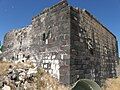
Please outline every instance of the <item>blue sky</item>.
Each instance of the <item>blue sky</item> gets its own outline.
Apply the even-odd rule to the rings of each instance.
[[[60,1],[61,0],[0,0],[0,41],[3,41],[3,36],[4,38],[5,33],[11,30],[16,28],[20,28],[30,24],[31,22],[32,17],[36,15],[44,9],[44,8],[49,7]],[[118,41],[120,42],[120,0],[68,0],[69,4],[76,7],[88,9],[87,10],[90,12],[103,24],[114,34],[117,36]],[[120,47],[120,43],[119,42],[119,47]]]

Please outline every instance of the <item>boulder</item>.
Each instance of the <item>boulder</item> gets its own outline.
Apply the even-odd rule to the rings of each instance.
[[[27,76],[30,76],[32,75],[35,76],[33,75],[37,73],[37,68],[30,68],[27,73]]]
[[[1,89],[4,90],[11,90],[11,87],[7,85],[3,85],[5,86]]]

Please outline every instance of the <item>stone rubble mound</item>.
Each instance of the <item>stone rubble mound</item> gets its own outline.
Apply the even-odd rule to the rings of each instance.
[[[10,65],[8,69],[7,74],[4,76],[0,78],[3,80],[0,80],[0,88],[2,88],[2,90],[36,90],[36,86],[35,79],[37,71],[37,66],[36,68],[32,67],[34,68],[21,68],[23,67],[19,68],[14,68],[14,66]]]
[[[8,62],[2,63],[0,61],[0,68],[7,68],[4,70],[0,71],[1,72],[0,75],[0,90],[71,90],[70,87],[66,86],[62,84],[60,84],[60,82],[58,80],[51,76],[51,75],[41,68],[25,62],[21,63],[17,63],[17,64],[14,62],[10,63],[12,62]],[[2,73],[4,74],[1,74]]]

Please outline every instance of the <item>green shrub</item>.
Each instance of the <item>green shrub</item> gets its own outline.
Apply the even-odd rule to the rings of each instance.
[[[3,46],[0,46],[0,51],[3,51]]]

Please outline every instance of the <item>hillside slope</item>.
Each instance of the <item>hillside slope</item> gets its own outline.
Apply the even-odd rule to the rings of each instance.
[[[36,74],[34,74],[36,75],[31,78],[33,79],[29,78],[29,79],[27,78],[25,82],[24,81],[23,86],[20,87],[23,88],[27,88],[24,90],[70,90],[70,88],[71,87],[67,86],[61,84],[54,78],[48,73],[44,71],[44,70],[40,68],[41,69],[38,69]],[[11,65],[14,66],[14,69],[19,70],[24,69],[22,70],[26,70],[27,69],[29,71],[28,69],[33,68],[34,69],[33,65],[31,65],[33,64],[29,62],[25,63],[16,63],[18,64],[7,62],[0,62],[0,83],[2,83],[4,79],[3,77],[7,77],[9,69],[10,64]],[[120,77],[112,79],[107,79],[105,84],[102,88],[102,90],[120,90]],[[7,85],[10,86],[11,90],[16,90],[17,87],[12,83],[13,81],[11,83],[11,79]],[[27,80],[27,84],[26,82]],[[1,89],[1,85],[0,87]]]
[[[5,82],[8,87],[12,89],[9,90],[25,90],[23,89],[28,90],[70,90],[70,88],[61,84],[57,81],[58,80],[54,78],[49,74],[42,69],[41,68],[37,69],[37,73],[35,69],[36,68],[32,65],[33,64],[29,62],[25,63],[16,63],[18,64],[7,62],[0,62],[0,85],[0,90],[1,90],[1,88],[3,88],[2,84],[1,83],[4,83]],[[18,79],[17,79],[12,76],[18,77]]]

